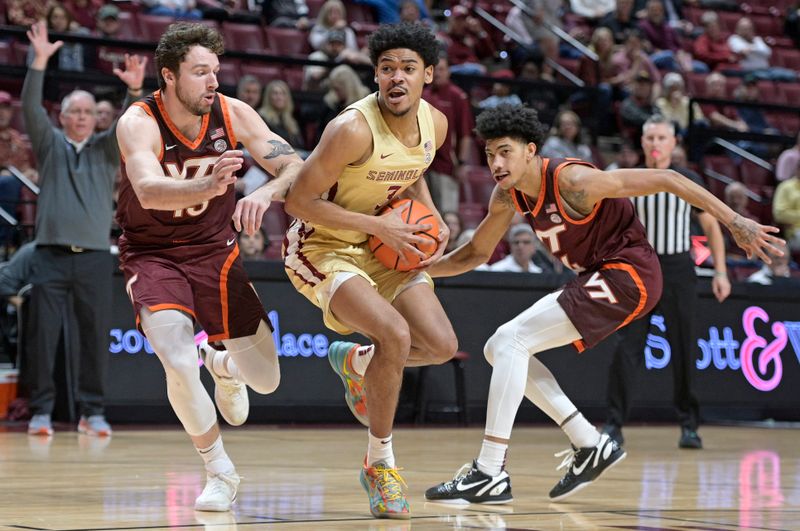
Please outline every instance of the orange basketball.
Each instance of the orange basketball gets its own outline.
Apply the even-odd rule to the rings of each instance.
[[[439,229],[438,222],[429,208],[420,202],[409,199],[396,199],[384,208],[379,215],[384,216],[397,209],[402,210],[401,217],[406,224],[427,224],[432,226],[426,231],[418,231],[413,234],[425,237],[426,242],[414,245],[428,257],[434,254],[437,250]],[[418,265],[421,260],[416,254],[407,252],[403,254],[403,258],[393,249],[383,243],[376,235],[371,235],[369,239],[369,248],[377,259],[387,268],[402,271],[409,271]]]

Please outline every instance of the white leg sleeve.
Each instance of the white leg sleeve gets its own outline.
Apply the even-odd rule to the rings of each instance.
[[[194,342],[193,325],[191,318],[176,310],[163,310],[152,313],[144,308],[140,315],[142,329],[162,364],[166,374],[168,399],[185,430],[191,436],[199,436],[208,432],[214,425],[217,419],[215,406],[202,384],[200,380],[197,349]]]
[[[255,391],[261,394],[273,393],[280,383],[280,371],[278,358],[272,334],[266,323],[262,320],[255,334],[250,336],[240,338],[224,340],[223,342],[231,359],[227,364],[228,369],[232,376],[246,384]]]
[[[509,439],[514,420],[523,395],[528,397],[533,403],[559,424],[577,409],[564,393],[547,367],[535,357],[536,353],[569,344],[581,337],[557,301],[560,291],[547,295],[512,320],[500,327],[486,344],[484,354],[493,368],[489,393],[486,429],[486,435]]]

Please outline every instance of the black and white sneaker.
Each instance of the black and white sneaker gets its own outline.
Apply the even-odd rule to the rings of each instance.
[[[586,487],[598,478],[604,471],[618,463],[626,457],[626,453],[608,434],[602,433],[597,446],[577,449],[574,446],[554,455],[558,457],[565,457],[557,469],[567,468],[566,474],[550,492],[548,497],[553,501],[562,500]]]
[[[456,474],[452,480],[440,484],[427,490],[425,494],[426,500],[434,502],[465,505],[470,503],[493,504],[504,504],[513,501],[511,490],[510,478],[507,472],[503,469],[498,476],[489,476],[478,469],[477,462],[473,461],[471,465],[466,463]]]

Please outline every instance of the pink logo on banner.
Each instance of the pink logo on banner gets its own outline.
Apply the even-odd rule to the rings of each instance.
[[[743,327],[747,337],[742,344],[740,355],[742,372],[749,383],[758,390],[765,392],[775,389],[779,384],[782,378],[783,368],[780,353],[786,347],[788,340],[788,335],[786,327],[783,322],[776,322],[772,324],[771,330],[776,339],[768,343],[766,339],[760,336],[755,329],[755,323],[756,319],[769,323],[769,316],[765,310],[756,306],[751,306],[743,312]],[[766,375],[770,364],[773,365],[773,375],[767,379],[761,376]],[[758,370],[756,370],[754,357],[758,359]],[[764,349],[757,353],[756,349]]]

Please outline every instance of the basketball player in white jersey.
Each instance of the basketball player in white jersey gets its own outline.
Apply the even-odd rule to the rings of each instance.
[[[420,264],[421,269],[441,258],[450,232],[435,208],[423,176],[448,131],[445,116],[420,98],[425,84],[431,82],[440,47],[428,28],[414,23],[380,27],[370,38],[369,47],[379,91],[351,105],[327,126],[315,151],[308,157],[287,196],[286,210],[298,219],[288,231],[284,252],[286,271],[296,288],[323,311],[325,323],[331,329],[345,335],[356,331],[371,339],[374,344],[365,347],[341,341],[330,345],[329,361],[345,383],[347,403],[361,422],[369,426],[369,444],[360,479],[369,496],[371,513],[378,518],[409,518],[409,508],[395,462],[391,441],[392,428],[404,366],[442,363],[451,358],[458,347],[454,331],[433,291],[431,278],[419,269],[401,273],[382,266],[368,250],[368,235],[375,235],[394,250],[418,252],[412,244],[424,241],[413,233],[430,225],[407,225],[401,221],[400,211],[381,217],[376,215],[394,198],[411,198],[431,208],[441,228],[439,248],[434,255]]]

